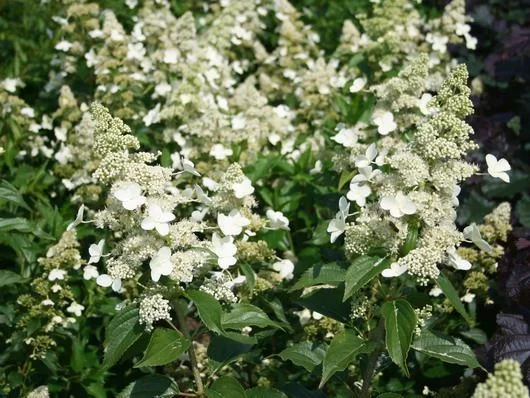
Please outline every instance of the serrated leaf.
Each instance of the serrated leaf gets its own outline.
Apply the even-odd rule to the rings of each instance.
[[[213,382],[211,386],[206,390],[206,396],[209,398],[247,398],[246,392],[241,385],[235,378],[227,376],[223,376]]]
[[[176,396],[179,392],[178,386],[172,378],[160,375],[154,374],[152,375],[147,375],[130,384],[121,392],[117,396],[117,398],[151,398],[155,397],[160,398],[168,398]]]
[[[408,376],[409,374],[406,362],[414,331],[417,321],[417,317],[412,307],[406,300],[400,299],[383,303],[381,309],[381,313],[384,319],[385,324],[386,336],[385,340],[387,349],[392,361],[398,365]]]
[[[271,320],[265,312],[258,307],[247,303],[238,303],[232,305],[232,310],[228,313],[224,313],[222,317],[222,326],[226,329],[235,329],[240,330],[247,326],[255,326],[263,328],[271,326],[269,327],[282,328],[279,324]]]
[[[428,331],[424,331],[420,336],[415,339],[412,345],[413,349],[426,355],[437,358],[445,362],[456,364],[472,368],[481,367],[474,353],[469,346],[459,339],[432,333]]]
[[[439,287],[451,303],[457,312],[461,314],[468,324],[471,326],[475,323],[467,312],[455,288],[449,279],[441,272],[438,277],[436,281]]]
[[[291,360],[295,365],[303,367],[309,372],[312,372],[317,366],[321,364],[325,354],[325,348],[321,345],[316,347],[312,342],[304,341],[287,348],[278,354],[283,360]]]
[[[256,387],[246,391],[247,397],[248,398],[287,398],[286,394],[278,390],[273,388],[260,387]]]
[[[212,296],[204,292],[197,290],[193,290],[186,293],[191,300],[192,300],[196,307],[199,314],[199,316],[207,328],[219,334],[224,334],[225,332],[222,325],[222,308],[219,302]]]
[[[295,284],[290,290],[292,291],[302,289],[306,287],[325,284],[337,285],[345,280],[346,270],[336,263],[329,263],[327,264],[322,264],[316,265],[308,269],[303,273]]]
[[[348,269],[345,276],[345,287],[343,301],[345,301],[384,270],[384,269],[388,268],[388,260],[377,257],[365,256],[360,256],[354,260]]]
[[[334,373],[342,371],[349,365],[362,350],[364,346],[364,341],[360,338],[351,330],[346,329],[334,336],[334,337],[330,344],[323,361],[323,368],[321,381],[319,387],[320,389],[329,379]]]
[[[118,362],[127,349],[135,343],[140,337],[144,330],[139,324],[139,316],[137,307],[133,305],[129,305],[119,311],[106,328],[105,347],[105,351],[103,365],[105,368],[109,368]]]
[[[7,270],[0,270],[0,287],[6,286],[12,284],[21,283],[24,279],[19,275],[14,272]]]
[[[165,328],[156,328],[152,334],[148,345],[142,359],[136,363],[134,367],[161,366],[172,362],[176,360],[189,348],[191,341],[179,333],[174,330]]]

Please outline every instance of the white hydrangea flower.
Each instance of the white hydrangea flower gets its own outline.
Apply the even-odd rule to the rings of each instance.
[[[78,317],[82,315],[82,311],[86,308],[84,306],[74,301],[66,308],[66,310],[67,312],[72,313]]]
[[[238,183],[233,183],[232,188],[236,197],[236,198],[241,199],[252,194],[254,191],[254,187],[253,187],[249,178],[245,177],[242,181]]]
[[[371,166],[367,166],[365,167],[361,167],[358,169],[359,173],[353,177],[351,182],[361,184],[359,183],[372,181],[373,178],[381,174],[381,170],[377,169],[373,170]]]
[[[163,211],[161,207],[157,204],[153,204],[148,207],[147,212],[147,216],[142,220],[141,224],[141,228],[145,230],[151,230],[156,229],[158,233],[162,236],[166,236],[169,232],[169,223],[175,219],[174,213],[170,212]]]
[[[226,148],[221,144],[216,144],[214,145],[213,145],[209,153],[211,157],[212,156],[217,160],[223,160],[232,155],[233,153],[232,149],[228,148]]]
[[[243,228],[249,225],[250,221],[239,212],[241,211],[234,209],[227,215],[219,213],[217,219],[218,225],[224,235],[229,235],[234,236],[238,235],[242,232]]]
[[[472,266],[470,262],[464,259],[460,256],[457,253],[455,248],[452,248],[447,251],[448,259],[449,264],[458,270],[467,270],[471,269]]]
[[[415,213],[417,209],[416,206],[410,198],[402,193],[403,192],[399,192],[394,196],[385,196],[381,199],[380,203],[380,207],[384,210],[390,211],[390,214],[394,217],[399,218],[405,215],[410,215]]]
[[[86,265],[83,270],[83,277],[85,280],[96,279],[99,275],[99,273],[96,266],[92,265]]]
[[[311,169],[309,171],[310,174],[313,175],[321,173],[321,172],[323,168],[323,164],[321,160],[317,160],[315,163],[314,167]]]
[[[160,97],[164,97],[171,92],[172,86],[166,82],[161,82],[155,86],[154,93],[153,97],[156,98]]]
[[[353,128],[341,128],[337,134],[331,137],[331,141],[332,140],[342,145],[347,148],[353,147],[357,142],[358,137],[357,136],[357,129]]]
[[[21,107],[20,113],[25,116],[29,118],[34,118],[35,114],[35,112],[33,108],[29,107],[23,107],[22,109]]]
[[[70,50],[73,45],[73,44],[65,40],[62,40],[56,44],[55,49],[60,51],[67,52]]]
[[[450,39],[446,36],[433,34],[429,32],[426,36],[426,40],[427,42],[432,44],[432,47],[433,51],[437,51],[441,53],[445,53],[447,50],[447,44],[449,40]]]
[[[150,261],[151,278],[154,282],[158,282],[162,275],[169,276],[174,269],[174,265],[171,260],[171,250],[168,246],[164,246],[160,248]]]
[[[363,207],[366,205],[366,199],[371,193],[372,191],[369,185],[354,182],[353,179],[349,186],[349,190],[346,196],[351,201],[356,202],[358,206]]]
[[[164,51],[163,60],[164,63],[169,64],[176,64],[177,62],[179,53],[177,49],[168,49]]]
[[[147,114],[142,119],[144,123],[147,127],[158,122],[160,118],[160,109],[161,105],[159,102],[153,109],[149,110]]]
[[[218,256],[218,264],[220,268],[224,270],[235,264],[237,261],[235,257],[234,257],[237,251],[237,247],[233,242],[233,236],[228,236],[222,237],[218,234],[214,233],[212,237],[212,250],[214,254]]]
[[[218,190],[219,186],[219,184],[215,181],[212,179],[208,177],[203,177],[202,182],[205,187],[209,190],[213,192],[215,192]]]
[[[419,107],[421,113],[426,116],[431,115],[434,111],[434,110],[429,104],[433,97],[432,94],[428,93],[424,93],[418,101],[418,109]]]
[[[355,162],[355,166],[359,168],[366,167],[370,166],[371,164],[377,156],[377,148],[374,142],[366,149],[365,155],[361,155],[356,157]]]
[[[464,238],[474,243],[478,247],[485,252],[489,253],[493,250],[491,246],[483,239],[482,239],[480,231],[478,227],[474,222],[463,230]]]
[[[433,297],[437,297],[441,295],[444,292],[437,286],[435,286],[429,291],[429,295]]]
[[[305,308],[303,310],[299,311],[295,311],[294,314],[298,316],[300,324],[302,327],[306,325],[312,317],[311,312],[309,309]]]
[[[91,244],[89,248],[90,260],[89,258],[88,264],[97,263],[99,262],[103,253],[104,245],[105,241],[102,239],[96,244]]]
[[[194,163],[190,160],[186,158],[181,154],[178,152],[174,152],[170,157],[172,161],[172,167],[175,169],[184,171],[196,176],[200,176],[200,173],[199,173],[195,170]]]
[[[240,130],[246,127],[246,120],[242,114],[235,115],[232,119],[231,123],[232,129],[236,130]]]
[[[510,178],[507,172],[512,169],[507,160],[503,158],[499,160],[492,154],[488,154],[485,156],[488,168],[487,173],[494,178],[499,178],[508,184],[510,182]]]
[[[11,93],[15,92],[17,88],[17,86],[21,86],[21,80],[17,78],[7,78],[2,81],[2,87],[7,91]]]
[[[386,278],[395,277],[397,277],[405,273],[408,269],[406,265],[401,265],[397,262],[393,262],[390,267],[382,271],[382,276]]]
[[[377,130],[379,134],[383,135],[387,135],[393,131],[397,128],[397,124],[395,123],[393,114],[389,111],[375,111],[373,118],[373,123],[377,126],[378,130]]]
[[[367,80],[365,78],[361,77],[355,79],[349,89],[349,92],[352,93],[356,93],[362,90],[366,84],[367,82]]]
[[[102,287],[111,287],[113,291],[118,292],[120,292],[122,287],[122,283],[121,279],[117,278],[112,278],[110,275],[106,274],[100,274],[96,279],[97,286],[98,285]]]
[[[113,196],[121,202],[123,207],[128,210],[134,210],[146,203],[146,197],[142,195],[142,187],[138,184],[134,182],[128,182],[122,186],[114,192]]]
[[[56,269],[52,269],[49,273],[48,278],[49,281],[60,280],[64,280],[65,276],[67,273],[66,271],[58,268],[54,268]]]
[[[287,259],[283,259],[283,260],[275,262],[272,266],[273,269],[277,272],[278,272],[281,279],[290,280],[294,277],[293,270],[294,272],[294,264],[291,260]]]
[[[346,226],[346,224],[344,216],[341,212],[337,212],[336,217],[330,221],[327,228],[327,232],[331,234],[330,238],[330,242],[333,243],[337,240],[338,237],[344,233]]]
[[[312,317],[313,319],[318,321],[324,318],[324,315],[315,311],[312,312]]]
[[[270,223],[270,225],[269,225],[271,229],[280,229],[289,230],[289,221],[281,211],[275,211],[271,209],[270,209],[266,211],[266,215]]]
[[[468,303],[472,303],[473,302],[475,298],[475,294],[468,292],[463,296],[461,297],[461,301]]]

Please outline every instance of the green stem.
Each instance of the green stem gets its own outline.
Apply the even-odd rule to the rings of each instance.
[[[188,350],[188,353],[193,375],[196,383],[197,390],[196,392],[197,396],[202,396],[204,392],[204,388],[203,384],[198,367],[196,354],[194,348],[193,341],[192,341]],[[185,316],[182,312],[178,303],[175,306],[175,310],[179,326],[182,333],[186,338],[190,339],[190,334]]]
[[[383,351],[383,346],[379,345],[373,352],[369,354],[366,365],[363,372],[362,371],[363,381],[362,388],[360,394],[360,398],[370,398],[370,390],[371,384],[375,371],[377,367],[377,363],[381,354]],[[384,339],[384,323],[382,317],[379,321],[377,328],[373,331],[372,340],[378,343]]]

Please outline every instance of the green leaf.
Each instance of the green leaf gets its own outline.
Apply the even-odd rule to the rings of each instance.
[[[3,180],[0,184],[0,199],[2,199],[13,203],[29,211],[31,210],[17,189],[17,188],[12,185],[7,181]]]
[[[255,274],[251,266],[247,263],[239,263],[239,268],[242,272],[246,279],[246,282],[248,286],[248,289],[252,292],[254,288],[255,282]]]
[[[351,318],[351,306],[348,302],[343,302],[342,298],[344,294],[344,289],[340,286],[337,288],[320,288],[306,296],[297,300],[296,303],[311,310],[332,318],[344,323],[350,322]]]
[[[400,366],[408,376],[409,374],[406,362],[417,320],[416,314],[410,304],[404,298],[392,301],[386,302],[381,306],[381,312],[385,322],[386,338],[386,347],[393,362]]]
[[[524,226],[528,228],[530,228],[530,196],[524,195],[522,199],[518,201],[517,205],[516,206],[516,214],[517,212],[519,218],[519,222]]]
[[[439,334],[435,334],[429,331],[424,331],[420,336],[415,339],[412,345],[413,349],[424,354],[441,360],[448,363],[456,364],[472,368],[481,367],[472,349],[460,339],[450,337]]]
[[[6,286],[12,284],[21,283],[24,279],[19,275],[14,272],[7,270],[0,270],[0,287]]]
[[[461,301],[457,291],[449,279],[441,272],[437,279],[437,283],[440,288],[444,294],[449,300],[457,312],[459,312],[471,327],[474,323],[474,322],[466,310],[463,303]]]
[[[105,368],[109,368],[118,362],[122,356],[141,336],[143,332],[143,328],[138,324],[139,318],[137,306],[129,305],[118,312],[106,328],[105,347],[105,351],[103,364]]]
[[[461,335],[478,343],[479,344],[484,344],[486,343],[488,339],[487,335],[483,330],[476,328],[472,328],[468,330],[459,332]]]
[[[320,389],[329,379],[334,373],[342,371],[349,365],[362,350],[364,343],[362,339],[360,338],[351,330],[347,329],[336,335],[331,342],[323,361],[323,367],[322,378],[319,387]]]
[[[355,169],[354,169],[350,171],[343,171],[340,176],[338,187],[339,192],[346,184],[350,182],[354,175],[357,174],[357,170]]]
[[[223,376],[213,382],[211,386],[206,390],[206,396],[210,398],[247,398],[246,392],[241,385],[235,378],[227,376]]]
[[[121,392],[117,396],[117,398],[151,398],[155,397],[160,398],[168,398],[176,396],[179,392],[178,386],[172,378],[160,375],[154,374],[152,375],[147,375],[130,384]]]
[[[408,227],[407,234],[405,241],[403,245],[400,249],[400,255],[403,256],[407,255],[407,254],[417,246],[417,242],[419,231],[419,227],[417,223],[413,223]]]
[[[208,358],[210,359],[210,363],[215,363],[212,367],[212,372],[239,358],[251,350],[252,345],[244,344],[223,336],[213,335],[208,346],[207,351]]]
[[[256,387],[246,391],[247,397],[248,398],[287,398],[286,394],[278,390],[273,388],[260,387]]]
[[[383,393],[377,396],[377,398],[401,398],[404,397],[400,394],[395,393],[391,392],[385,392],[387,393]]]
[[[191,300],[192,300],[196,307],[199,314],[199,316],[206,326],[209,329],[219,334],[224,334],[224,330],[222,324],[222,309],[220,303],[212,296],[204,292],[197,290],[193,290],[186,293]]]
[[[283,360],[291,360],[295,365],[303,367],[309,372],[312,372],[317,366],[321,364],[325,354],[325,349],[322,345],[316,346],[312,343],[308,341],[304,341],[287,348],[278,354]]]
[[[388,268],[388,260],[375,257],[365,256],[361,256],[356,258],[347,270],[345,278],[345,289],[343,299],[345,301],[384,270],[384,269]]]
[[[33,232],[36,228],[30,224],[28,220],[24,218],[17,217],[15,218],[0,218],[0,231],[17,231],[27,233]]]
[[[329,263],[327,264],[322,264],[316,265],[308,269],[303,273],[295,284],[290,290],[292,291],[302,289],[306,287],[324,284],[337,285],[345,280],[346,270],[336,263]]]
[[[255,326],[264,328],[269,326],[277,328],[282,328],[279,324],[271,320],[265,312],[258,307],[245,303],[232,304],[232,310],[228,313],[224,313],[222,317],[222,326],[227,329],[235,329],[240,330],[247,326]]]
[[[156,328],[152,334],[149,343],[142,359],[136,363],[134,367],[161,366],[172,362],[179,358],[189,347],[191,343],[190,339],[185,338],[182,334],[172,329],[162,328]]]

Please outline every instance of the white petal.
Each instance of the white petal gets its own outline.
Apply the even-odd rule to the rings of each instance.
[[[112,282],[113,282],[111,277],[109,275],[105,274],[102,274],[97,277],[96,282],[99,286],[106,287],[107,287],[111,286]]]

